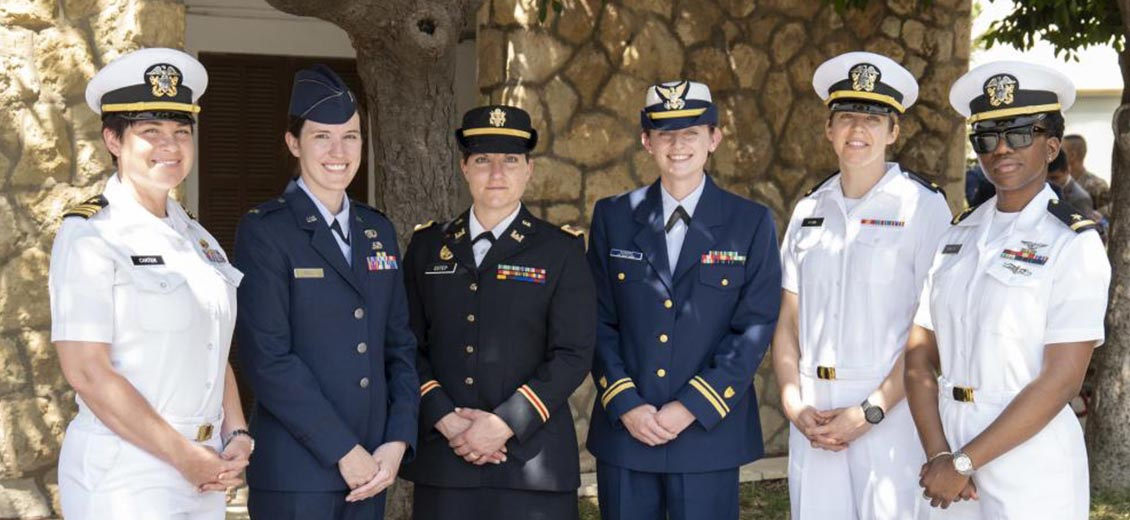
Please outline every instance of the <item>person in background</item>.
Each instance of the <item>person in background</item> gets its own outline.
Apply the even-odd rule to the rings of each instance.
[[[1084,163],[1087,153],[1087,144],[1082,135],[1072,134],[1064,137],[1063,148],[1067,155],[1068,169],[1074,179],[1090,194],[1093,201],[1095,210],[1109,219],[1111,210],[1111,197],[1109,184],[1099,176],[1085,169]]]

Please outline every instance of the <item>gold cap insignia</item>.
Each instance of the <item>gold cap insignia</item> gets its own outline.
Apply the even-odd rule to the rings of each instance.
[[[445,245],[440,248],[439,254],[439,259],[446,261],[453,259],[453,254],[449,248]]]
[[[501,127],[505,125],[506,119],[506,113],[500,108],[496,108],[490,112],[490,117],[489,122],[492,126],[497,127]]]
[[[168,64],[157,64],[146,70],[145,75],[152,88],[152,94],[156,97],[175,97],[177,94],[177,89],[181,79],[181,73],[175,66]]]
[[[984,92],[991,106],[996,107],[1003,105],[1011,105],[1015,99],[1015,91],[1018,86],[1018,82],[1016,78],[1007,74],[1002,74],[991,77],[984,86]]]
[[[684,80],[675,85],[670,87],[666,87],[661,84],[655,85],[655,89],[659,97],[664,100],[664,107],[668,110],[679,110],[685,107],[685,101],[683,98],[687,91],[689,86],[689,82]]]
[[[866,63],[860,63],[850,69],[849,74],[852,81],[852,89],[856,91],[863,91],[870,92],[874,91],[875,86],[881,75],[878,69],[873,65]]]

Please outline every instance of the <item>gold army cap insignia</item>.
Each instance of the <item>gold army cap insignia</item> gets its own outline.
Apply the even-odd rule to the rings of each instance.
[[[153,66],[146,70],[145,75],[148,82],[151,86],[152,93],[154,97],[175,97],[177,94],[177,89],[181,79],[181,73],[175,66],[162,63]]]
[[[439,258],[444,261],[448,261],[453,258],[453,254],[449,248],[444,244],[439,251]]]
[[[505,125],[506,121],[506,113],[500,108],[496,108],[490,112],[490,117],[489,122],[492,126],[497,127],[501,127]]]
[[[1015,92],[1018,86],[1018,82],[1016,78],[1008,74],[1000,74],[990,78],[986,83],[984,87],[984,92],[989,101],[991,106],[996,107],[1003,105],[1012,105],[1015,99]]]

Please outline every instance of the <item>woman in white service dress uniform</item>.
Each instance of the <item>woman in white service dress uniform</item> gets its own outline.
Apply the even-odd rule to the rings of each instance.
[[[225,513],[225,489],[236,486],[253,449],[227,357],[236,313],[235,294],[242,274],[230,265],[216,240],[167,195],[190,173],[195,153],[193,135],[196,101],[208,84],[204,68],[190,55],[171,49],[144,49],[124,55],[103,68],[89,83],[85,96],[90,107],[102,116],[104,142],[118,169],[106,183],[103,193],[67,211],[53,245],[49,279],[53,336],[64,375],[77,393],[78,414],[68,426],[59,461],[58,476],[63,513],[68,520],[104,519],[157,520],[223,520]]]
[[[1048,164],[1059,154],[1064,128],[1063,112],[1073,104],[1076,89],[1065,75],[1044,66],[1018,62],[994,62],[977,67],[960,78],[950,90],[951,105],[971,122],[970,140],[987,177],[996,186],[996,196],[958,216],[942,239],[922,294],[906,356],[906,384],[912,412],[928,460],[919,475],[925,504],[920,518],[1018,520],[1083,520],[1089,516],[1089,477],[1082,429],[1067,402],[1079,392],[1093,349],[1102,344],[1111,268],[1094,222],[1056,196],[1046,182]]]
[[[938,186],[886,159],[889,146],[898,139],[900,117],[917,99],[918,86],[912,74],[888,57],[866,52],[850,52],[828,60],[814,71],[813,87],[830,109],[824,131],[838,159],[840,170],[807,193],[795,206],[782,247],[782,307],[773,343],[773,364],[781,390],[783,409],[791,422],[789,442],[789,488],[793,520],[911,520],[920,501],[914,478],[924,458],[907,405],[903,404],[903,351],[921,288],[941,234],[945,231],[952,215]]]

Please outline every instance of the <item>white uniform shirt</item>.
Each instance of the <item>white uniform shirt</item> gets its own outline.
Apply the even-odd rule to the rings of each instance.
[[[495,239],[501,238],[503,234],[510,226],[516,218],[521,209],[521,203],[515,209],[515,210],[490,230]],[[472,250],[474,255],[476,266],[480,265],[494,242],[483,239],[472,244]],[[469,231],[472,241],[483,233],[485,228],[476,218],[473,205],[469,213]]]
[[[943,196],[909,177],[896,163],[888,163],[887,172],[849,212],[846,206],[838,173],[798,203],[791,217],[781,250],[783,276],[782,287],[799,296],[799,332],[801,373],[815,373],[817,366],[836,367],[838,378],[867,379],[886,376],[905,344],[918,297],[939,239],[952,218]]]
[[[663,208],[663,225],[667,223],[677,208],[681,206],[692,219],[705,186],[705,175],[697,188],[681,200],[676,200],[660,182],[661,197]],[[666,241],[668,256],[668,263],[671,273],[674,273],[688,229],[688,223],[679,219],[666,234]]]
[[[168,219],[160,219],[143,208],[115,175],[108,181],[103,194],[110,204],[89,218],[64,218],[53,245],[49,278],[52,321],[52,341],[76,341],[109,343],[112,366],[166,419],[201,418],[211,421],[220,418],[227,360],[236,314],[236,289],[243,275],[229,264],[217,241],[173,200],[167,202]],[[77,398],[80,418],[95,419],[82,400]]]
[[[914,323],[936,332],[943,382],[972,389],[986,396],[997,394],[1003,401],[1021,390],[1040,373],[1047,344],[1086,341],[1102,342],[1111,269],[1099,235],[1088,230],[1079,234],[1047,210],[1049,201],[1057,199],[1050,187],[1045,186],[1002,234],[995,238],[987,236],[997,210],[994,196],[943,235]]]

